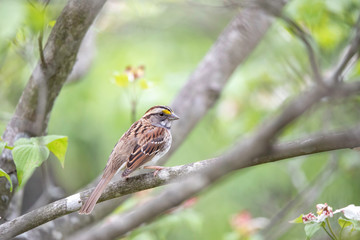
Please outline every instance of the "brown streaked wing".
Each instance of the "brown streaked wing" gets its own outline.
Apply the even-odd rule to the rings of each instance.
[[[138,141],[129,157],[128,161],[126,165],[126,168],[122,174],[123,177],[128,175],[135,170],[140,166],[151,160],[155,155],[158,152],[164,147],[165,143],[164,138],[165,140],[166,129],[158,127],[156,127],[143,134],[142,136]]]

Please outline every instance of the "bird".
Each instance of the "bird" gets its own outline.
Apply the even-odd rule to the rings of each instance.
[[[90,214],[93,210],[97,202],[107,185],[113,177],[119,170],[123,170],[121,174],[122,178],[126,178],[137,169],[141,167],[149,169],[155,169],[154,175],[156,175],[163,167],[155,165],[157,161],[165,155],[171,147],[172,137],[170,129],[173,121],[180,119],[169,106],[156,105],[150,108],[138,121],[134,122],[131,126],[122,136],[116,144],[109,157],[102,176],[98,184],[90,196],[84,203],[80,209],[78,214]]]

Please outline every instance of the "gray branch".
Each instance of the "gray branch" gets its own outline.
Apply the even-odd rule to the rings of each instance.
[[[79,47],[85,34],[105,2],[105,0],[92,0],[88,1],[82,0],[70,0],[64,8],[55,25],[50,35],[43,52],[46,65],[38,63],[33,72],[23,92],[12,118],[6,128],[2,138],[11,145],[20,136],[34,136],[45,135],[50,115],[54,102],[73,67]],[[6,211],[15,191],[10,192],[7,185],[7,181],[2,178],[0,180],[0,191],[1,195],[0,202],[0,216],[5,216]],[[0,161],[0,167],[9,173],[16,188],[17,184],[16,169],[10,151],[4,151]]]
[[[310,65],[310,69],[311,67],[313,73],[313,77],[317,84],[321,84],[322,85],[324,84],[318,63],[314,50],[312,46],[313,40],[309,34],[299,25],[294,21],[286,15],[282,15],[282,19],[291,27],[292,27],[295,33],[304,44],[306,48],[308,55]]]
[[[342,76],[344,72],[348,67],[349,64],[351,60],[354,56],[359,55],[360,49],[360,15],[357,20],[356,24],[354,28],[354,36],[352,40],[349,44],[345,49],[339,61],[335,67],[331,75],[332,78],[330,80],[333,82],[338,82],[342,81]]]
[[[262,156],[244,161],[237,155],[232,156],[233,159],[242,163],[236,169],[244,168],[266,163],[273,162],[294,157],[341,149],[352,148],[360,145],[360,127],[355,128],[347,131],[315,135],[287,143],[277,144],[272,147],[270,153]],[[101,202],[143,190],[156,187],[173,182],[180,177],[184,178],[185,176],[194,175],[204,169],[222,161],[224,157],[221,157],[180,166],[166,168],[159,172],[158,176],[154,177],[152,173],[144,174],[129,178],[128,180],[121,180],[111,183],[104,192],[102,196],[98,201]],[[35,210],[4,224],[0,225],[0,232],[2,232],[0,239],[5,239],[13,237],[54,219],[78,210],[81,206],[82,201],[89,196],[93,189],[89,189],[82,192],[57,201]],[[106,204],[100,204],[94,209],[97,211],[112,211],[112,207],[108,208]],[[80,216],[88,220],[98,214],[91,216]],[[116,202],[110,205],[118,206]]]
[[[271,144],[275,137],[282,129],[293,121],[321,99],[326,93],[318,87],[311,91],[296,98],[283,110],[282,114],[269,121],[261,127],[249,138],[239,143],[216,161],[206,168],[197,172],[173,185],[168,187],[156,197],[128,212],[118,215],[112,217],[112,221],[93,228],[79,236],[74,236],[74,239],[114,239],[123,235],[144,223],[150,221],[171,208],[175,207],[185,200],[207,188],[213,183],[236,169],[243,168],[251,163],[257,164],[256,159],[260,159],[261,156],[270,152]]]

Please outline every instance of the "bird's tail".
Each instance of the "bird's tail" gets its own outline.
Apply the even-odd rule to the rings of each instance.
[[[114,169],[111,165],[107,165],[102,176],[100,181],[88,199],[84,203],[79,211],[79,214],[90,214],[93,210],[97,202],[107,185],[115,174],[116,173],[116,169]]]

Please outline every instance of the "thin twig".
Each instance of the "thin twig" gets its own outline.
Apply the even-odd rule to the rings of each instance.
[[[45,12],[45,10],[50,2],[50,0],[44,0],[43,12],[44,10]]]
[[[356,23],[354,27],[355,29],[355,35],[350,43],[345,49],[342,55],[331,76],[332,82],[338,82],[342,81],[342,76],[348,65],[350,61],[354,56],[359,54],[360,46],[360,14],[359,16]]]
[[[323,86],[324,86],[324,82],[320,70],[318,61],[316,59],[315,53],[312,46],[311,42],[313,42],[311,36],[299,25],[289,17],[285,15],[281,15],[282,19],[291,27],[296,35],[301,39],[305,46],[308,53],[309,60],[312,71],[314,76],[314,80],[319,84]]]
[[[44,56],[43,47],[43,40],[44,26],[42,26],[42,30],[41,28],[38,39],[38,43],[39,51],[41,66],[42,70],[47,69],[47,64]],[[47,7],[50,1],[51,0],[45,0],[44,5],[41,12],[41,15],[43,23],[44,23],[45,13]]]
[[[40,58],[41,66],[42,70],[47,69],[47,64],[45,60],[43,49],[43,42],[42,44],[43,36],[43,30],[41,30],[39,34],[38,41],[38,45]]]
[[[27,3],[33,7],[36,8],[36,7],[32,2],[31,0],[27,0]]]

